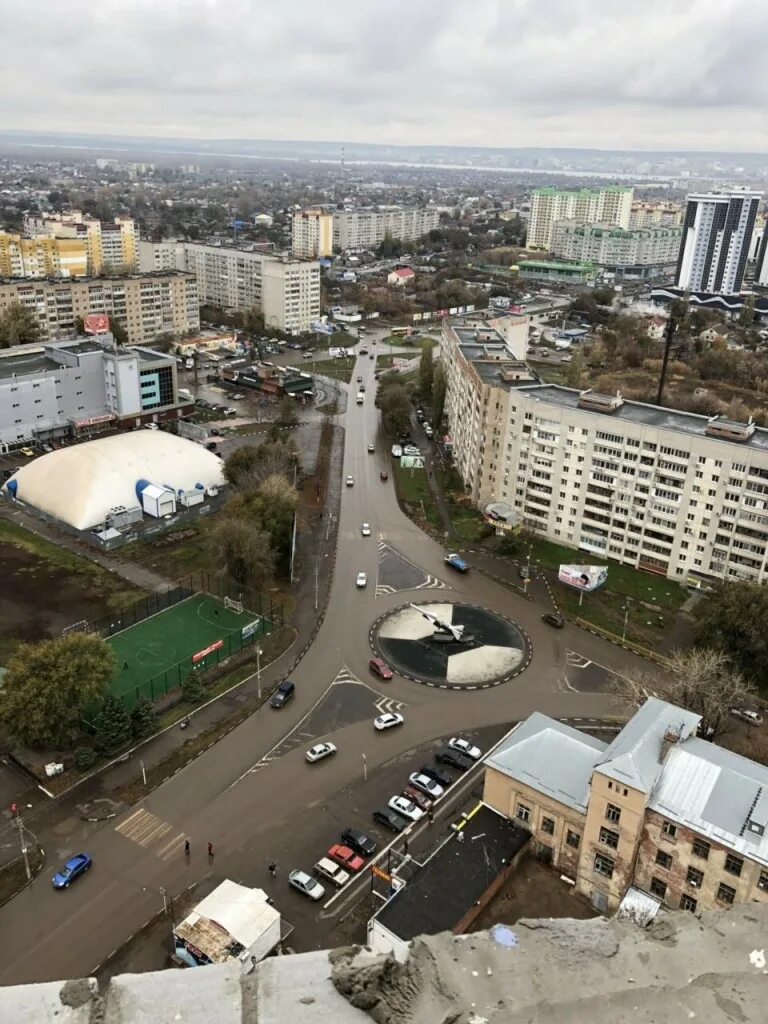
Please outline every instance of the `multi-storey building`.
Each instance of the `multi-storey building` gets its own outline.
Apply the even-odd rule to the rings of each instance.
[[[177,337],[200,328],[199,303],[194,275],[179,271],[164,271],[153,273],[94,278],[34,280],[0,279],[0,313],[16,302],[31,310],[40,325],[40,335],[43,340],[54,340],[75,332],[78,319],[94,313],[104,313],[120,322],[127,332],[129,343],[139,345],[153,342],[159,335],[169,334]]]
[[[675,286],[693,292],[733,294],[741,290],[761,193],[745,190],[736,190],[732,192],[691,194],[688,199],[678,260]]]
[[[377,247],[387,236],[405,241],[414,241],[439,226],[439,211],[433,208],[412,208],[389,206],[367,209],[336,211],[333,215],[333,242],[334,248],[343,252]]]
[[[511,388],[497,379],[486,382],[477,374],[476,354],[463,330],[444,322],[441,348],[447,375],[446,414],[454,445],[454,459],[469,494],[479,506],[505,501],[517,511],[528,528],[551,539],[603,557],[678,579],[714,580],[739,578],[761,582],[768,579],[768,430],[716,417],[712,418],[565,387],[516,381]]]
[[[756,282],[763,287],[768,287],[768,224],[765,225],[760,241],[756,256],[756,263],[755,272]]]
[[[682,224],[684,208],[680,203],[664,201],[651,202],[647,201],[634,201],[631,206],[630,221],[630,229],[661,226],[668,227],[680,227]]]
[[[631,187],[610,186],[597,190],[562,190],[550,187],[534,189],[531,195],[531,209],[528,223],[526,248],[551,250],[554,225],[560,220],[573,220],[583,223],[604,223],[618,226],[625,229],[629,229],[633,192]]]
[[[106,272],[127,272],[135,270],[138,264],[139,229],[132,218],[125,216],[116,217],[112,223],[85,215],[79,211],[71,211],[65,214],[39,216],[29,215],[24,218],[24,231],[32,238],[45,238],[78,239],[84,243],[87,251],[87,274],[96,275]]]
[[[320,266],[318,261],[302,261],[249,249],[200,243],[163,242],[159,243],[140,243],[141,266],[159,268],[174,265],[195,275],[200,302],[207,303],[228,311],[244,311],[256,306],[262,310],[267,325],[287,333],[296,334],[310,331],[312,324],[320,320]]]
[[[0,351],[0,443],[9,444],[88,432],[98,425],[138,426],[143,422],[179,417],[181,410],[177,387],[176,362],[173,357],[141,347],[119,348],[110,332],[84,340],[60,341],[42,346],[29,344]]]
[[[292,254],[298,258],[312,260],[332,256],[333,248],[333,215],[317,209],[306,210],[294,212],[292,219]]]
[[[83,239],[46,237],[26,238],[19,234],[4,232],[0,232],[0,277],[16,278],[83,277],[87,274],[88,262],[87,247]]]
[[[600,911],[615,910],[632,886],[669,908],[696,911],[749,902],[768,903],[768,769],[696,736],[701,717],[653,697],[642,706],[609,745],[537,712],[519,725],[485,762],[484,803],[529,829],[539,854],[572,880]]]
[[[679,251],[682,229],[674,226],[655,226],[628,230],[613,225],[599,224],[585,224],[572,220],[562,220],[554,225],[552,236],[552,251],[558,257],[591,263],[608,268],[642,273],[644,268],[672,266],[676,263]]]

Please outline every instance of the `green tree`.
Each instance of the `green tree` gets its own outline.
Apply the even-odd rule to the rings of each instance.
[[[401,255],[403,251],[403,244],[400,239],[393,237],[388,231],[378,247],[378,255],[382,258],[395,258]]]
[[[258,451],[255,445],[243,445],[235,450],[225,461],[223,469],[225,480],[234,487],[240,486],[252,477],[258,462]]]
[[[411,403],[408,389],[394,377],[391,384],[388,380],[384,387],[380,387],[376,395],[375,404],[381,411],[382,417],[382,425],[386,433],[391,436],[396,436],[408,430],[410,426]]]
[[[580,387],[584,366],[584,361],[581,352],[576,351],[573,355],[566,374],[566,385],[574,389]]]
[[[747,327],[751,325],[755,318],[755,296],[752,294],[745,297],[742,309],[739,316],[739,324],[742,326]]]
[[[32,747],[65,747],[70,745],[81,732],[83,715],[86,710],[102,700],[115,669],[115,656],[111,648],[102,638],[93,634],[76,632],[49,640],[19,646],[8,662],[4,685],[0,693],[0,715],[12,734],[21,742]]]
[[[107,694],[97,721],[96,732],[98,745],[100,749],[109,754],[117,751],[127,744],[131,737],[131,718],[122,700],[112,694]]]
[[[732,665],[751,680],[761,682],[768,678],[768,588],[758,584],[745,581],[719,583],[694,609],[697,641],[715,648],[727,657]]]
[[[203,700],[206,694],[206,689],[199,674],[193,670],[182,682],[181,689],[184,702],[190,704],[196,704]]]
[[[254,351],[258,352],[258,357],[260,360],[264,357],[263,345],[260,339],[264,335],[265,329],[265,323],[262,310],[257,306],[252,306],[245,310],[243,314],[243,328],[250,340]]]
[[[120,346],[124,346],[128,344],[129,338],[127,330],[121,321],[112,317],[110,319],[110,329],[116,343]]]
[[[0,348],[35,342],[40,338],[40,324],[32,311],[19,303],[11,303],[4,312],[0,313]]]
[[[434,373],[433,347],[431,343],[425,343],[422,347],[421,356],[419,366],[419,392],[425,402],[431,403]]]
[[[296,400],[286,394],[281,400],[277,409],[277,422],[283,426],[292,427],[296,426],[299,420]]]
[[[131,730],[134,738],[139,739],[148,735],[154,730],[156,722],[156,712],[153,702],[147,697],[142,694],[138,699],[131,713]]]
[[[218,564],[224,566],[231,577],[241,588],[250,587],[260,589],[271,580],[275,570],[276,554],[272,547],[269,533],[261,527],[256,519],[220,515],[219,520],[211,533],[211,541],[213,552]]]

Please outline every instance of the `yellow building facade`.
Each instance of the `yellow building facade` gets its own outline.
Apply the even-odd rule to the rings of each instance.
[[[47,237],[25,238],[19,234],[0,232],[0,277],[13,278],[29,277],[34,278],[77,278],[86,276],[88,269],[88,247],[82,239]]]

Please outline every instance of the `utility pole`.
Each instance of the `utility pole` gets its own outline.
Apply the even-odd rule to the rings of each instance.
[[[11,805],[11,811],[15,816],[15,824],[19,831],[19,836],[22,856],[24,863],[27,881],[30,881],[32,877],[28,856],[28,851],[25,838],[23,822],[18,806],[15,803]]]
[[[362,753],[363,768],[364,776],[364,781],[368,782],[367,781],[367,758],[365,753]]]
[[[526,565],[523,592],[527,595],[528,586],[530,581],[531,563],[532,550],[533,542],[531,541],[529,545]]]
[[[256,649],[257,667],[257,696],[260,701],[262,695],[261,684],[261,670],[260,659],[263,652],[261,648],[258,645]]]
[[[171,946],[172,952],[175,952],[175,910],[173,893],[163,887],[159,887],[159,891],[163,899],[165,913],[170,916],[172,929],[171,940]]]
[[[316,612],[318,609],[318,603],[319,571],[319,559],[316,558],[315,571],[315,594],[314,607]]]
[[[675,333],[677,328],[677,321],[670,312],[670,316],[664,334],[664,347],[663,360],[660,375],[656,401],[657,407],[662,405],[664,387],[671,345]]]

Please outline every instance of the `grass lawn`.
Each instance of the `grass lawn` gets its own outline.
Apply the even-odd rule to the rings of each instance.
[[[546,383],[557,384],[567,386],[568,366],[563,364],[555,364],[547,360],[540,361],[532,359],[527,360],[535,371]]]
[[[394,364],[394,356],[388,354],[378,356],[376,360],[376,370],[386,369],[391,368]]]
[[[438,529],[442,529],[442,520],[428,483],[425,470],[403,468],[398,459],[393,459],[393,470],[398,494],[403,502],[411,508],[418,518],[419,513],[429,524]]]
[[[312,374],[320,374],[339,381],[350,383],[355,363],[355,357],[341,357],[337,359],[329,359],[317,361],[308,361],[302,364],[301,369]]]
[[[209,547],[208,538],[209,532],[214,524],[209,521],[185,525],[177,530],[170,531],[154,541],[135,542],[124,546],[119,553],[122,559],[138,563],[146,568],[153,569],[168,579],[177,580],[192,573],[216,568]]]

